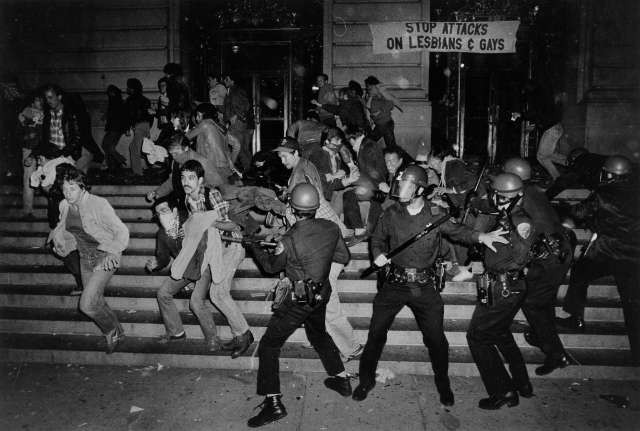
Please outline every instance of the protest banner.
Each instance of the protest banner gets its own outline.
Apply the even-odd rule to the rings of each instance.
[[[426,50],[438,52],[456,52],[486,54],[509,53],[515,53],[516,33],[520,21],[452,22],[407,21],[402,22],[371,23],[370,27],[373,39],[373,54],[388,54]]]

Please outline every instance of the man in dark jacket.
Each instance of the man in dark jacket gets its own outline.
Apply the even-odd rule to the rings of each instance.
[[[349,253],[337,225],[331,221],[314,218],[320,203],[320,197],[316,188],[308,183],[300,183],[291,191],[290,202],[297,222],[282,238],[272,255],[257,247],[252,247],[253,255],[267,273],[286,272],[286,280],[280,283],[290,283],[292,290],[285,293],[282,302],[274,301],[274,312],[263,335],[258,349],[259,361],[257,393],[265,396],[261,411],[247,422],[250,427],[259,427],[285,417],[287,413],[281,399],[278,362],[281,348],[292,333],[303,324],[308,338],[320,357],[325,368],[330,377],[325,380],[325,386],[345,396],[351,395],[352,390],[337,348],[325,327],[326,304],[334,287],[329,284],[329,273],[332,262],[346,264],[349,260]]]
[[[590,282],[605,275],[614,275],[622,304],[631,350],[633,365],[640,365],[640,275],[638,263],[640,259],[640,204],[637,180],[633,178],[631,162],[627,158],[620,156],[611,156],[605,161],[602,171],[600,186],[583,202],[575,206],[572,213],[576,219],[593,219],[594,237],[580,259],[573,266],[563,309],[571,316],[557,321],[562,326],[585,331],[584,310],[587,300],[587,291]]]
[[[228,133],[234,136],[240,143],[240,152],[238,156],[237,163],[245,170],[249,169],[251,163],[252,151],[252,141],[253,131],[251,122],[252,106],[245,90],[238,86],[233,77],[226,75],[223,82],[227,86],[228,92],[224,102],[224,120],[229,123]]]
[[[551,200],[563,191],[569,188],[586,188],[593,191],[599,183],[600,172],[608,156],[592,153],[590,153],[586,148],[580,147],[572,150],[567,157],[567,164],[568,170],[557,178],[551,186],[546,191],[547,197]]]

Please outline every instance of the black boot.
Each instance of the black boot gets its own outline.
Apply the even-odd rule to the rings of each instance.
[[[488,398],[481,399],[479,402],[478,407],[482,409],[489,410],[496,410],[501,408],[505,403],[510,407],[518,406],[519,402],[519,398],[517,392],[513,391],[510,391],[505,394],[499,395],[493,395]]]
[[[347,377],[334,376],[328,378],[323,381],[326,387],[337,392],[342,396],[347,397],[352,394],[352,389],[349,378]]]
[[[581,332],[585,332],[586,327],[585,326],[584,317],[577,315],[571,315],[566,318],[560,318],[556,317],[555,321],[557,326],[564,329],[577,330]]]
[[[361,401],[365,399],[370,391],[375,387],[375,382],[372,383],[368,384],[366,384],[360,383],[353,392],[352,398],[356,401]]]
[[[517,391],[521,397],[528,398],[530,398],[534,396],[532,384],[530,382],[526,384],[518,388],[517,387]]]
[[[540,342],[537,336],[533,331],[527,330],[525,330],[523,335],[526,342],[532,346],[540,348]]]
[[[445,391],[440,392],[440,401],[442,405],[449,407],[454,405],[454,395],[450,388],[447,390],[443,390]]]
[[[247,425],[253,428],[259,427],[270,423],[285,417],[287,415],[287,411],[281,401],[281,395],[274,396],[267,396],[261,405],[257,406],[263,409],[257,415],[248,420]]]
[[[251,345],[254,341],[254,338],[250,330],[247,330],[246,332],[239,336],[234,337],[231,341],[222,344],[223,350],[232,350],[231,357],[234,359],[240,356],[248,350]]]
[[[541,376],[549,374],[555,370],[559,368],[564,368],[571,364],[568,358],[564,354],[557,358],[551,358],[547,357],[544,362],[542,366],[535,368],[535,374]]]

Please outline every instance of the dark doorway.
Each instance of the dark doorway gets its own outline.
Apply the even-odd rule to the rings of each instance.
[[[221,43],[220,52],[220,65],[222,74],[229,74],[235,78],[237,83],[245,89],[253,105],[254,141],[254,153],[261,149],[270,149],[275,147],[285,134],[291,118],[291,85],[292,53],[290,42],[274,41],[267,41],[261,42],[251,41],[237,42],[226,41]]]

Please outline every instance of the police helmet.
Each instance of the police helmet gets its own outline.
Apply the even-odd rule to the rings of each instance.
[[[523,182],[520,177],[512,173],[501,173],[493,178],[491,185],[491,199],[496,208],[503,210],[514,206],[522,195],[523,189]]]
[[[300,183],[294,187],[290,194],[290,204],[293,209],[300,212],[313,212],[317,210],[320,204],[320,200],[318,192],[312,184],[308,183]]]
[[[631,163],[625,156],[614,155],[607,158],[602,168],[600,176],[600,183],[613,183],[626,180],[630,176],[632,168]]]
[[[418,195],[418,191],[420,187],[424,188],[428,187],[428,179],[426,171],[421,167],[417,165],[409,165],[395,177],[389,194],[403,202],[409,201]]]
[[[505,161],[503,167],[503,171],[506,173],[511,173],[516,175],[523,181],[527,181],[531,179],[531,167],[528,161],[524,160],[525,159],[514,157],[516,158],[511,158]]]

